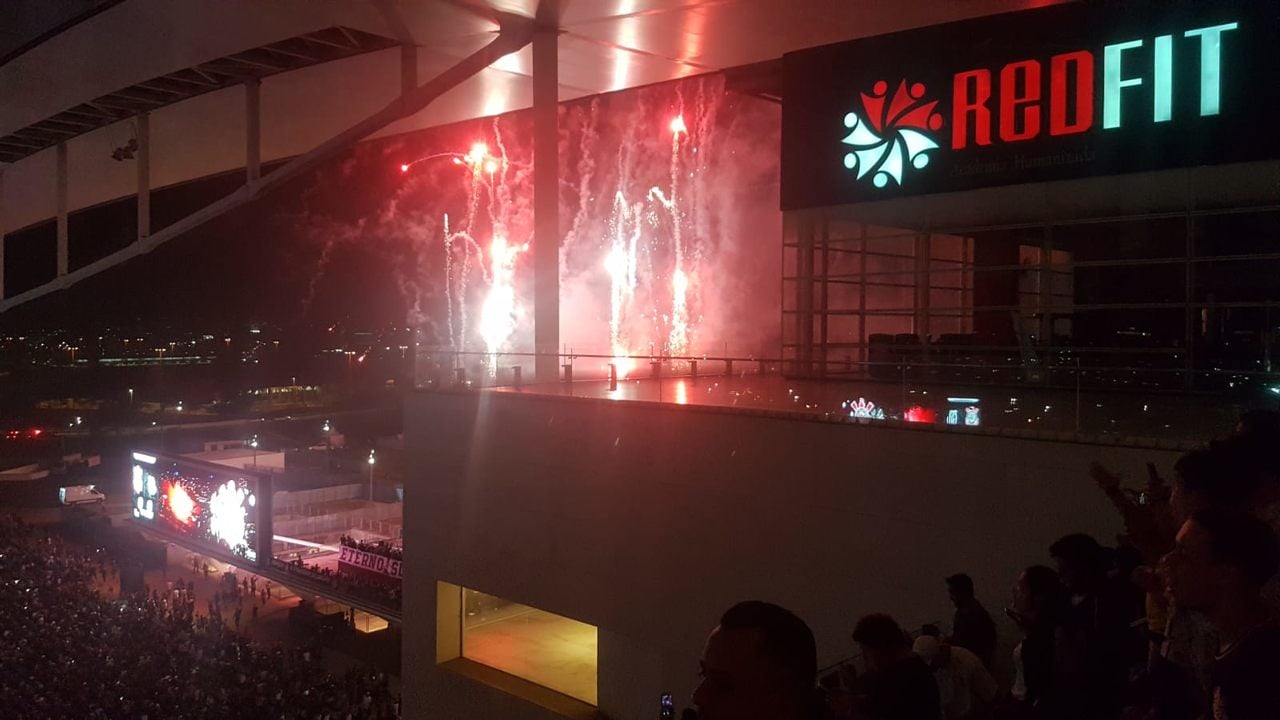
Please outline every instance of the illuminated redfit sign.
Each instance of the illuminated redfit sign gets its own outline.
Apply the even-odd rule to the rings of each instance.
[[[1035,140],[1043,132],[1056,136],[1087,132],[1094,127],[1095,88],[1101,88],[1102,129],[1121,128],[1124,89],[1144,85],[1144,77],[1127,75],[1123,67],[1125,53],[1142,51],[1149,41],[1136,39],[1104,46],[1101,63],[1096,62],[1094,52],[1084,49],[1054,55],[1045,62],[1032,58],[1007,63],[996,73],[985,67],[956,73],[953,79],[951,148],[961,151],[972,141],[978,145]],[[1188,90],[1199,94],[1199,116],[1219,115],[1221,108],[1222,41],[1224,33],[1239,29],[1238,21],[1187,30],[1180,35],[1199,42],[1198,52],[1178,53],[1187,63],[1197,53],[1199,61],[1199,88]],[[1153,62],[1151,122],[1170,122],[1173,118],[1174,35],[1168,34],[1149,39]],[[1048,96],[1042,92],[1047,74]]]
[[[1280,157],[1280,134],[1272,129],[1280,117],[1280,5],[1250,0],[1079,2],[853,41],[789,54],[784,59],[782,206],[784,210],[1002,185]]]

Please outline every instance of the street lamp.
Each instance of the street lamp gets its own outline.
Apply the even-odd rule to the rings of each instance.
[[[250,440],[249,444],[253,451],[253,466],[256,470],[256,456],[258,445],[258,436],[255,434]]]
[[[129,405],[132,410],[132,406],[133,408],[134,388],[128,388],[129,401]]]
[[[373,501],[373,476],[375,461],[375,451],[371,449],[367,461],[369,468],[369,497],[370,501]]]

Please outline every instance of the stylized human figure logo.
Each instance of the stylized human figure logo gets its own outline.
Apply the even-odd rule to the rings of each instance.
[[[856,403],[848,400],[842,403],[842,407],[849,411],[850,418],[867,419],[885,419],[885,415],[884,411],[872,402],[860,397]]]
[[[845,168],[856,171],[858,180],[870,175],[875,188],[886,188],[891,180],[898,185],[902,184],[904,171],[909,166],[917,170],[927,167],[930,159],[928,153],[940,146],[926,133],[938,131],[942,125],[942,116],[934,112],[938,101],[922,101],[927,88],[921,83],[908,84],[902,80],[890,101],[888,97],[888,83],[882,80],[875,83],[872,94],[861,93],[864,115],[850,111],[843,122],[852,131],[842,141],[852,148],[844,157]]]

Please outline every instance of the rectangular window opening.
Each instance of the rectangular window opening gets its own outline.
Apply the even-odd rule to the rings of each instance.
[[[546,688],[593,706],[597,704],[598,631],[595,626],[468,588],[461,588],[461,603],[440,605],[443,622],[445,613],[452,614],[459,626],[461,657]]]

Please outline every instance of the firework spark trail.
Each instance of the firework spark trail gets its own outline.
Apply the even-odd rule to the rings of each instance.
[[[445,274],[446,314],[448,337],[452,349],[457,350],[458,346],[455,341],[455,334],[453,322],[453,309],[454,299],[452,287],[453,283],[452,276],[452,237],[449,226],[449,217],[446,212],[443,217],[444,240],[445,252],[444,256]]]
[[[466,341],[468,310],[467,296],[473,255],[483,260],[484,250],[477,240],[465,229],[445,234],[446,262],[446,283],[452,276],[452,285],[456,285],[456,294],[450,305],[456,305],[458,312],[459,322],[456,350],[465,351]],[[459,240],[461,243],[461,257],[457,264],[460,268],[450,275],[453,265],[452,254]],[[487,266],[481,263],[480,268],[481,279],[487,284],[493,286],[493,278]]]
[[[460,227],[453,227],[448,213],[443,214],[444,277],[446,325],[451,349],[465,352],[471,335],[469,297],[473,258],[488,289],[481,306],[476,331],[485,343],[492,377],[496,372],[496,356],[515,331],[519,314],[514,285],[516,256],[528,249],[528,242],[518,246],[508,241],[508,228],[516,219],[515,205],[507,179],[511,166],[500,128],[495,118],[493,129],[499,156],[493,156],[485,142],[474,142],[467,153],[439,153],[402,164],[400,170],[405,173],[420,162],[437,157],[450,157],[455,164],[466,167],[466,211]],[[486,221],[491,240],[488,250],[475,238],[482,227]]]
[[[672,355],[685,355],[688,351],[689,334],[687,304],[688,279],[684,267],[684,246],[682,234],[683,219],[679,207],[679,178],[681,170],[681,137],[689,134],[684,118],[684,104],[682,91],[678,91],[678,113],[671,123],[672,147],[670,166],[670,200],[662,204],[671,212],[674,262],[671,287],[672,295],[671,327],[668,338],[668,349]]]
[[[721,163],[709,151],[732,148],[716,137],[717,113],[733,118],[732,106],[719,107],[719,85],[704,80],[687,82],[662,98],[641,97],[631,114],[612,120],[609,102],[597,99],[573,112],[560,146],[573,158],[575,177],[565,179],[565,200],[576,190],[577,207],[560,249],[562,281],[574,299],[570,313],[581,313],[575,324],[600,344],[602,326],[590,324],[607,319],[608,347],[624,376],[631,356],[656,351],[687,357],[698,342],[708,305],[701,294],[710,291],[713,315],[716,287],[703,285],[702,265],[716,258],[727,239],[720,237],[725,198],[722,185],[705,185],[707,173]],[[468,152],[439,153],[400,165],[402,171],[434,157],[449,157],[465,174],[461,186],[453,185],[453,207],[443,234],[445,249],[444,288],[448,337],[456,350],[474,349],[482,341],[491,364],[513,338],[527,330],[514,284],[526,271],[519,256],[533,239],[528,202],[531,168],[524,144],[510,146],[520,161],[507,158],[512,134],[495,120]],[[617,154],[617,174],[599,155],[611,151]],[[476,287],[474,273],[484,276],[486,287]],[[607,283],[608,300],[600,296],[601,281]],[[655,115],[666,119],[654,126]]]
[[[620,189],[615,195],[614,203],[609,223],[611,238],[610,249],[605,261],[605,266],[611,280],[610,305],[610,345],[615,367],[620,377],[625,377],[630,373],[633,363],[629,357],[629,350],[623,330],[623,323],[626,318],[637,287],[637,251],[642,229],[641,222],[642,204],[630,204],[624,193]]]
[[[504,236],[496,233],[490,247],[490,264],[491,288],[482,306],[479,329],[488,354],[490,377],[495,377],[497,369],[497,354],[515,330],[517,321],[517,309],[514,285],[515,261],[518,254],[527,251],[529,245],[514,246],[509,244]]]
[[[667,341],[667,350],[673,355],[679,356],[688,353],[689,331],[687,297],[689,280],[684,268],[683,250],[680,226],[681,216],[677,195],[673,191],[669,197],[661,188],[653,187],[648,194],[649,200],[655,200],[669,213],[672,223],[672,237],[675,262],[671,278],[671,290],[672,294],[671,311],[669,318],[670,328]]]
[[[589,115],[582,125],[582,134],[579,144],[580,152],[578,196],[578,210],[574,217],[570,228],[561,247],[560,267],[567,267],[567,256],[574,245],[585,217],[595,204],[591,192],[591,184],[594,178],[596,166],[595,159],[595,147],[598,136],[599,97],[592,101]],[[623,179],[620,172],[619,183]]]
[[[320,235],[324,236],[324,243],[318,256],[314,270],[311,274],[306,293],[302,299],[303,312],[309,312],[317,291],[318,284],[325,275],[330,261],[330,257],[335,247],[341,243],[355,242],[363,235],[365,228],[365,219],[361,218],[352,226],[344,228],[335,227],[330,222],[317,220],[313,222],[313,229]]]
[[[610,279],[610,350],[618,377],[626,378],[633,369],[634,363],[630,356],[632,351],[626,329],[631,314],[637,288],[638,252],[640,239],[643,231],[643,203],[631,203],[626,196],[627,184],[632,172],[634,149],[638,143],[638,127],[633,123],[618,148],[616,178],[618,188],[615,192],[606,228],[609,242],[604,265]],[[586,207],[584,203],[574,223],[580,221]],[[580,191],[585,199],[588,190],[585,183]]]
[[[713,132],[720,104],[714,100],[717,88],[708,89],[708,81],[704,79],[697,84],[698,99],[695,105],[697,116],[696,129],[690,138],[694,162],[690,172],[690,177],[707,169],[714,151],[716,136]],[[704,243],[717,236],[709,225],[714,214],[708,211],[715,198],[715,192],[705,183],[691,183],[691,196],[689,204],[690,222],[694,237],[693,262],[698,262],[706,248]]]

